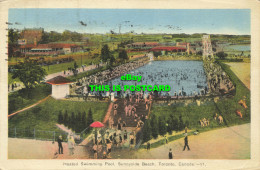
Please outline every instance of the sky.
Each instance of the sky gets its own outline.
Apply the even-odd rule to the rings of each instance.
[[[8,16],[8,22],[14,23],[8,27],[20,29],[27,28],[44,28],[45,31],[53,31],[62,32],[66,30],[74,31],[82,33],[107,33],[111,30],[117,33],[119,32],[124,33],[132,31],[136,33],[164,33],[173,34],[184,33],[188,34],[197,33],[220,34],[250,35],[250,9],[52,9],[40,9],[26,8],[28,9],[10,8]],[[88,25],[86,26],[80,24],[80,21]],[[14,24],[16,21],[20,25]]]

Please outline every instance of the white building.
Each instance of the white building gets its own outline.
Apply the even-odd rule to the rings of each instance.
[[[60,99],[64,98],[68,95],[70,94],[70,84],[74,83],[72,82],[66,78],[62,76],[58,76],[56,77],[55,77],[51,79],[46,82],[47,83],[52,85],[52,97],[56,99]]]

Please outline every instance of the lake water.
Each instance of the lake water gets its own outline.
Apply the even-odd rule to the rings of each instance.
[[[142,76],[142,80],[140,82],[134,81],[122,81],[120,77],[112,80],[107,84],[117,85],[121,85],[121,87],[125,85],[170,85],[171,87],[170,95],[173,96],[174,92],[178,93],[182,91],[186,93],[186,95],[194,95],[195,92],[198,93],[207,86],[206,76],[203,67],[203,61],[152,61],[144,66],[130,72],[126,73],[127,74]],[[168,92],[162,92],[162,95],[166,94]]]
[[[251,46],[249,45],[231,45],[224,47],[224,50],[227,51],[250,51],[251,50]]]

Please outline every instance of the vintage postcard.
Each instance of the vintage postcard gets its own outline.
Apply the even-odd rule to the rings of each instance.
[[[236,169],[259,168],[259,75],[260,2],[252,0],[218,2],[202,1],[160,1],[100,1],[96,3],[88,1],[18,1],[0,1],[1,17],[1,104],[1,152],[0,169],[173,169]]]

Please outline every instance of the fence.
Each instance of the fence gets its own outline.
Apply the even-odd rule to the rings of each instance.
[[[18,128],[14,127],[16,128],[9,128],[8,131],[8,137],[10,138],[14,138],[31,139],[41,140],[50,141],[57,141],[58,137],[61,135],[64,142],[68,141],[67,140],[68,133],[60,131],[61,132],[53,131],[47,131],[32,129],[22,129]],[[83,140],[81,135],[79,138],[75,138],[75,142],[78,143],[79,143]],[[77,134],[75,134],[75,136],[80,136]]]

